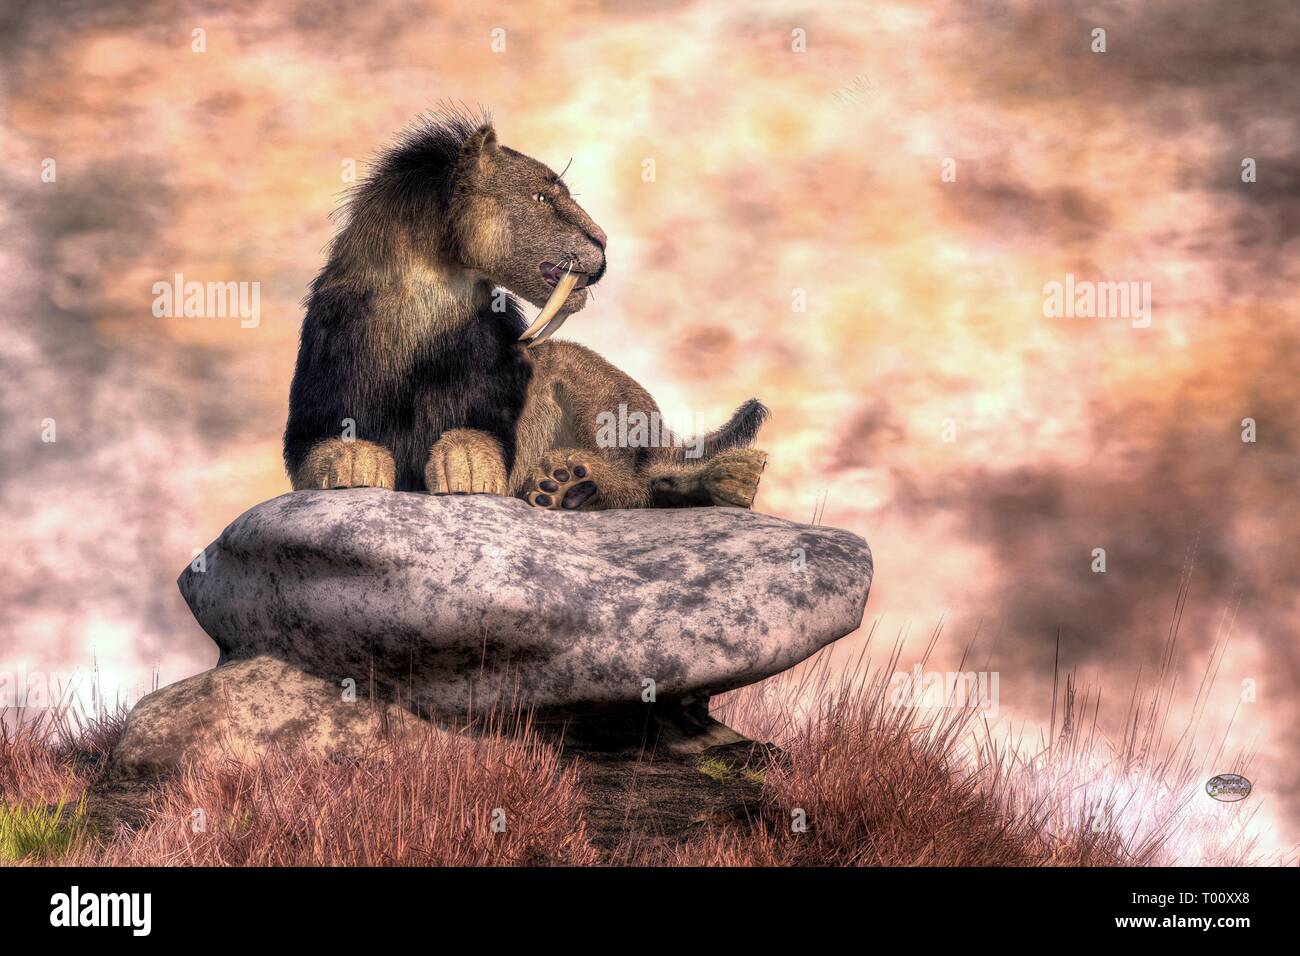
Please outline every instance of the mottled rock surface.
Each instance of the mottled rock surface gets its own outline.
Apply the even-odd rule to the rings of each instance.
[[[690,755],[743,743],[743,738],[708,715],[708,696],[763,679],[793,665],[859,626],[873,569],[865,541],[845,531],[802,525],[734,508],[568,513],[537,510],[512,497],[428,495],[357,489],[295,492],[264,503],[238,517],[180,578],[180,591],[222,654],[218,668],[158,690],[135,705],[112,759],[112,778],[125,782],[166,773],[192,758],[220,755],[251,756],[278,744],[321,753],[361,753],[418,715],[446,727],[495,709],[532,708],[539,729],[578,753],[611,754],[610,768],[655,752],[674,755],[672,766],[694,780]]]
[[[178,581],[185,599],[227,662],[269,655],[338,687],[346,678],[377,687],[425,713],[458,717],[502,702],[536,708],[545,713],[596,714],[641,706],[650,680],[657,698],[698,698],[755,682],[790,667],[860,625],[872,572],[871,556],[863,539],[843,530],[805,525],[740,509],[714,508],[567,513],[533,509],[518,499],[489,496],[434,496],[369,489],[294,492],[256,506],[232,523],[205,552],[206,571],[185,570]]]
[[[262,656],[227,664],[167,686],[142,698],[131,710],[123,734],[114,751],[111,768],[114,777],[150,777],[176,769],[186,760],[228,756],[244,760],[279,745],[322,755],[342,751],[351,752],[379,742],[385,733],[416,719],[393,704],[372,702],[361,693],[349,701],[341,688],[274,658]]]

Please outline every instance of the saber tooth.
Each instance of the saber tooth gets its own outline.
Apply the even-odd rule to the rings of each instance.
[[[532,348],[543,342],[556,332],[568,319],[569,315],[557,315],[530,341],[527,344],[526,348]]]
[[[558,312],[579,281],[577,276],[572,271],[568,271],[562,276],[536,319],[523,334],[518,341],[522,341],[533,336],[548,325]]]
[[[544,325],[544,321],[539,313],[539,318],[532,323],[524,332],[517,341],[521,342],[530,339]]]

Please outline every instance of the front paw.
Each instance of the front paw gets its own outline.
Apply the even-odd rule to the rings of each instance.
[[[311,449],[295,477],[294,486],[296,490],[309,489],[329,489],[361,487],[395,488],[396,471],[394,458],[388,450],[377,444],[367,441],[336,438],[320,442]]]
[[[454,429],[443,433],[431,450],[425,470],[426,486],[431,494],[452,494],[475,493],[504,494],[506,482],[504,457],[500,444],[488,433],[472,429]]]
[[[756,449],[742,448],[720,452],[707,462],[703,478],[703,485],[713,504],[719,506],[751,507],[767,460],[767,454]]]
[[[522,495],[533,506],[551,510],[575,510],[594,507],[599,499],[600,489],[597,481],[598,467],[595,457],[584,452],[560,450],[547,454],[529,474]]]

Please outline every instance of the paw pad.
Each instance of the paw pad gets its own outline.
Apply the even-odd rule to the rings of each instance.
[[[524,496],[527,501],[534,506],[553,510],[577,510],[597,494],[599,490],[595,481],[590,478],[591,471],[587,466],[570,461],[554,466],[549,462],[545,462],[535,471],[531,486]]]

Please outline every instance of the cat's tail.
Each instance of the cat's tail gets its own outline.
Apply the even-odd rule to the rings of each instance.
[[[738,407],[729,420],[722,426],[706,434],[701,442],[698,438],[686,441],[680,445],[674,442],[672,446],[660,449],[664,461],[706,460],[727,449],[748,447],[754,442],[760,429],[769,416],[769,410],[757,398],[751,398]]]

